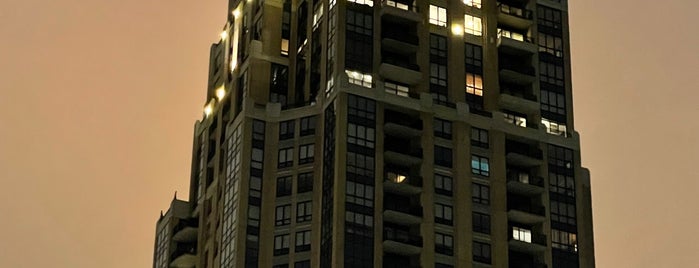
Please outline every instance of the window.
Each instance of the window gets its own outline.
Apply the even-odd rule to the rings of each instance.
[[[524,42],[529,40],[528,36],[525,35],[527,34],[524,34],[517,32],[512,31],[499,28],[497,30],[497,36],[512,39],[518,41]]]
[[[355,182],[351,181],[346,181],[346,202],[367,207],[374,207],[374,188],[373,186]]]
[[[548,55],[558,58],[563,58],[563,45],[562,38],[557,36],[552,35],[540,32],[539,31],[538,37],[539,53],[545,53]]]
[[[447,63],[447,52],[446,37],[433,34],[430,35],[430,91],[436,104],[443,104],[448,102]]]
[[[562,14],[560,10],[558,10],[539,5],[537,7],[537,14],[538,18],[537,22],[539,25],[540,30],[547,32],[556,32],[558,33],[562,31]]]
[[[311,221],[312,217],[312,203],[311,201],[307,201],[305,202],[301,202],[297,203],[296,220],[297,223],[306,222]]]
[[[315,134],[316,124],[316,116],[311,116],[307,117],[301,118],[300,123],[300,135],[303,136],[311,135]]]
[[[433,267],[438,268],[452,268],[455,266],[446,264],[439,263],[435,263],[435,266]]]
[[[517,115],[508,113],[504,113],[504,118],[505,122],[507,122],[511,124],[513,124],[520,127],[527,127],[527,120],[525,116],[523,115]]]
[[[566,203],[564,202],[560,202],[552,200],[550,209],[551,217],[552,221],[558,222],[572,226],[576,226],[576,211],[575,204]]]
[[[346,14],[346,30],[345,53],[346,69],[353,70],[362,75],[361,79],[357,79],[357,75],[349,75],[351,83],[353,76],[355,80],[364,81],[368,80],[371,88],[371,72],[373,64],[373,14],[359,11],[351,9],[347,9]],[[361,85],[367,86],[366,82]]]
[[[489,160],[488,158],[475,155],[472,155],[472,159],[471,163],[472,173],[478,175],[485,176],[489,176]]]
[[[474,146],[478,147],[487,148],[489,147],[489,140],[488,131],[483,129],[472,127],[471,130],[471,145]]]
[[[439,137],[447,139],[451,139],[452,137],[452,125],[451,121],[448,121],[440,119],[435,118],[434,121],[434,136]]]
[[[264,152],[262,149],[258,148],[252,148],[251,157],[251,168],[258,169],[262,169],[264,160]]]
[[[248,208],[248,225],[251,226],[255,227],[259,227],[260,223],[260,208],[259,206],[249,205]]]
[[[306,173],[301,173],[298,175],[297,192],[298,193],[300,193],[309,192],[313,190],[313,182],[314,178],[312,172],[308,172]]]
[[[298,252],[309,251],[311,246],[311,232],[312,231],[308,230],[307,231],[303,231],[299,232],[296,233],[295,242],[295,252]]]
[[[396,172],[395,172],[390,171],[386,172],[386,179],[389,181],[396,183],[402,183],[406,181],[407,177],[407,175]]]
[[[293,147],[288,147],[290,148],[284,148],[279,150],[278,155],[278,168],[282,168],[291,167],[293,164]]]
[[[438,223],[448,225],[452,225],[453,223],[453,210],[452,206],[447,205],[438,203],[435,203],[435,222]]]
[[[556,63],[541,60],[539,63],[539,69],[540,81],[546,83],[557,86],[562,87],[565,85],[564,74],[564,70],[563,66]]]
[[[347,152],[347,172],[353,174],[360,176],[373,178],[374,174],[374,157],[352,152]]]
[[[489,264],[491,263],[491,248],[490,244],[476,241],[474,241],[473,244],[473,260],[477,262]]]
[[[472,186],[472,200],[473,202],[478,204],[489,205],[490,196],[489,193],[489,186],[475,183],[473,183]]]
[[[447,26],[447,10],[444,8],[438,6],[432,5],[430,5],[430,18],[429,20],[430,24],[433,24],[438,26],[445,27]]]
[[[314,161],[314,144],[308,144],[304,145],[300,145],[299,150],[299,164],[303,164],[310,163]]]
[[[275,220],[275,226],[280,226],[287,225],[291,223],[291,205],[281,205],[283,206],[278,206],[276,207]]]
[[[274,237],[274,256],[288,254],[289,250],[289,236],[290,235],[287,234],[283,235],[279,235]]]
[[[473,231],[476,232],[486,234],[490,234],[491,229],[490,228],[490,215],[482,213],[474,212],[472,213],[472,217]]]
[[[261,193],[262,183],[261,178],[255,176],[251,176],[250,178],[250,182],[249,191],[250,191],[249,195],[252,197],[260,198],[261,197]]]
[[[541,94],[541,107],[542,115],[553,117],[556,117],[557,119],[561,119],[565,120],[566,110],[566,104],[565,97],[563,94],[550,91],[542,89],[540,92]]]
[[[439,174],[435,174],[434,176],[435,186],[435,193],[444,195],[451,196],[453,191],[453,182],[452,177]]]
[[[553,145],[548,145],[547,151],[548,155],[548,162],[549,166],[554,166],[555,166],[557,171],[571,171],[573,168],[573,151],[570,149]],[[550,167],[549,169],[551,172],[552,168]]]
[[[532,239],[531,230],[530,230],[523,228],[517,227],[513,227],[512,230],[512,238],[515,240],[524,242],[528,243],[532,243]]]
[[[482,22],[480,17],[473,16],[466,14],[464,17],[465,22],[464,25],[464,29],[465,33],[477,36],[481,36],[482,34]]]
[[[294,267],[295,268],[311,268],[311,265],[310,260],[303,260],[305,261],[301,261],[295,262]]]
[[[452,149],[450,148],[439,146],[435,146],[434,149],[434,158],[435,164],[440,166],[452,168]]]
[[[372,77],[370,74],[366,74],[355,71],[346,70],[346,74],[348,75],[349,83],[357,85],[368,88],[373,88]]]
[[[283,5],[282,26],[281,52],[281,56],[288,56],[289,52],[289,44],[291,29],[291,0],[285,0]]]
[[[367,227],[373,227],[373,216],[355,212],[350,211],[346,211],[346,222],[356,225]]]
[[[270,79],[270,102],[279,103],[283,106],[287,106],[288,77],[289,73],[288,71],[288,67],[283,65],[273,63],[271,66]]]
[[[373,128],[351,123],[348,123],[348,132],[347,143],[353,144],[364,147],[374,148],[375,144],[374,145],[375,137],[375,129]]]
[[[453,255],[453,237],[450,235],[439,233],[435,233],[435,251],[438,253],[451,256]]]
[[[483,80],[481,75],[479,75],[471,73],[466,73],[466,93],[480,97],[484,96],[483,95]]]
[[[280,123],[280,125],[279,140],[283,140],[292,138],[294,137],[295,121],[293,120],[287,120],[289,121],[284,121]]]
[[[438,58],[446,58],[447,56],[447,38],[444,36],[439,35],[435,34],[430,34],[430,54]]]
[[[471,73],[482,74],[482,62],[483,58],[482,47],[480,46],[468,43],[465,43],[465,63],[466,71]]]
[[[563,136],[566,137],[567,135],[567,128],[565,124],[557,122],[544,118],[542,118],[542,124],[545,125],[547,133],[559,136]]]
[[[575,195],[575,181],[573,177],[567,175],[549,172],[550,192],[572,197],[576,196]]]
[[[287,268],[290,266],[287,264],[277,264],[279,265],[274,265],[273,268]]]
[[[578,251],[577,238],[577,234],[554,229],[551,230],[552,240],[552,247],[555,248],[567,251],[576,252]]]
[[[359,123],[363,123],[367,125],[371,126],[375,124],[374,122],[376,114],[376,105],[375,101],[361,97],[353,95],[349,95],[348,100],[348,114],[350,122]]]
[[[481,0],[463,0],[464,4],[468,6],[472,6],[473,7],[481,9],[480,8],[482,7]]]
[[[292,187],[292,176],[286,176],[278,178],[277,179],[277,187],[276,196],[278,197],[291,195]]]
[[[348,2],[350,2],[362,5],[373,6],[373,0],[348,0]]]
[[[401,96],[408,97],[409,95],[409,87],[405,85],[396,82],[390,81],[385,81],[384,86],[385,92],[396,95]]]

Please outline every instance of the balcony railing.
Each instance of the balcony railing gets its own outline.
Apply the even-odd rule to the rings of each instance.
[[[384,205],[384,210],[390,210],[399,212],[419,217],[422,217],[423,214],[422,207],[418,206],[414,206],[408,203],[402,202],[397,202],[393,200],[385,200]]]
[[[383,29],[382,32],[382,37],[384,38],[388,38],[415,45],[419,44],[419,39],[417,35],[404,32],[404,30],[400,29]]]
[[[532,11],[525,9],[512,6],[503,3],[499,3],[498,6],[499,11],[503,13],[525,19],[532,19]]]
[[[418,7],[415,3],[415,1],[399,1],[383,0],[382,2],[382,6],[389,6],[408,11],[418,12]]]
[[[517,60],[501,60],[499,63],[499,69],[505,69],[514,71],[520,73],[532,76],[535,76],[535,68],[531,66],[525,66],[520,64],[516,64]]]
[[[419,69],[420,69],[418,65],[405,60],[404,56],[402,60],[398,57],[388,57],[384,56],[383,58],[382,56],[382,62],[385,63],[408,69],[415,71],[419,71]]]
[[[498,29],[497,34],[498,37],[503,37],[522,42],[530,43],[534,43],[533,38],[527,35],[502,29]]]
[[[384,240],[388,240],[402,243],[419,247],[422,247],[423,243],[423,240],[421,236],[411,234],[411,233],[405,230],[395,229],[397,228],[384,227]]]
[[[512,141],[507,141],[506,144],[506,152],[509,153],[515,153],[528,156],[534,158],[539,159],[539,160],[543,159],[543,153],[541,149],[525,144]]]
[[[422,158],[423,154],[421,148],[411,148],[410,144],[403,143],[405,140],[386,137],[384,147],[385,151],[390,151],[410,156],[418,158]]]
[[[512,172],[508,171],[507,174],[507,181],[509,182],[511,181],[523,183],[536,186],[543,187],[544,185],[544,181],[542,177],[534,176],[532,176],[526,173],[516,172]]]
[[[178,243],[170,256],[170,260],[174,260],[179,257],[186,254],[196,255],[197,244],[192,244]]]
[[[508,201],[508,210],[515,210],[525,212],[536,215],[540,216],[544,216],[545,214],[545,207],[537,205],[533,205],[528,203]]]
[[[536,102],[537,100],[536,96],[530,93],[527,93],[525,90],[521,89],[514,88],[508,87],[504,87],[500,89],[500,93],[506,94],[517,97]]]

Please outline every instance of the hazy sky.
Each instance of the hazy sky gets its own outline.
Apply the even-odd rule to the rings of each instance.
[[[155,222],[161,209],[166,209],[176,190],[185,198],[188,190],[193,122],[201,116],[208,69],[208,50],[225,22],[227,0],[191,1],[187,0],[0,0],[0,192],[0,267],[69,267],[74,268],[151,267]],[[570,0],[576,130],[581,133],[583,165],[591,169],[597,265],[603,268],[699,267],[699,167],[699,118],[699,1],[688,0]]]

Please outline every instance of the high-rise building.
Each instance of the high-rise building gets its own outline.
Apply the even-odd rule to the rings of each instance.
[[[382,0],[230,0],[226,13],[228,17],[218,42],[211,47],[209,80],[203,118],[195,124],[189,202],[175,200],[169,211],[158,220],[154,267],[232,268],[237,267],[519,267],[594,268],[593,236],[589,172],[581,166],[579,134],[574,130],[567,0]]]

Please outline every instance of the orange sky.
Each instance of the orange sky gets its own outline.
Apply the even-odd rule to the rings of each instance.
[[[175,190],[184,197],[188,189],[192,128],[204,102],[209,48],[225,21],[227,0],[192,1],[178,0],[0,0],[0,192],[0,267],[69,267],[74,268],[151,267],[154,227],[159,211],[166,208]],[[696,136],[699,132],[699,18],[699,2],[688,0],[642,1],[634,0],[569,0],[571,13],[573,72],[576,128],[582,135],[583,162],[592,172],[597,267],[631,268],[698,267],[699,235],[695,226],[699,219],[699,143]]]

